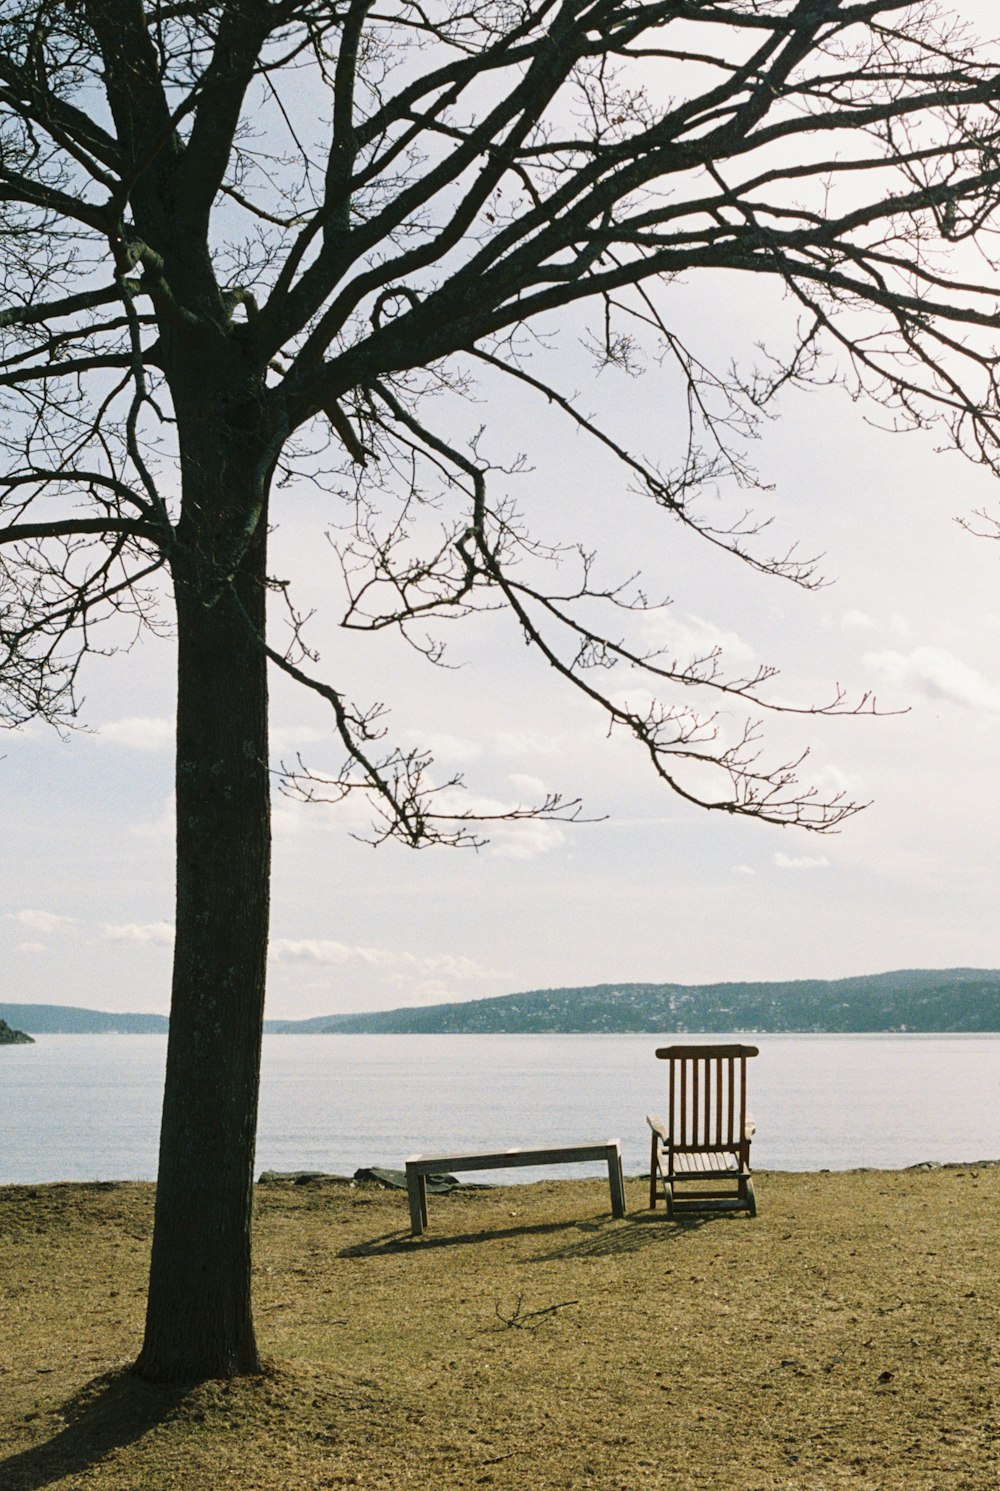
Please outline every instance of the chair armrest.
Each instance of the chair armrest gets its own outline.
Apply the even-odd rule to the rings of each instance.
[[[750,1140],[754,1137],[756,1131],[756,1125],[752,1116],[748,1114],[745,1119],[743,1139]]]
[[[653,1132],[665,1146],[669,1141],[667,1131],[660,1116],[646,1114],[646,1121]]]

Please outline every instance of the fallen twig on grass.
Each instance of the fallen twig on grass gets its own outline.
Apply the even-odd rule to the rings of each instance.
[[[512,1314],[506,1316],[502,1311],[499,1300],[495,1302],[495,1312],[497,1317],[507,1328],[524,1329],[536,1329],[542,1318],[550,1316],[556,1311],[580,1303],[576,1299],[557,1303],[529,1311],[522,1310],[523,1295],[519,1295]],[[529,1324],[533,1320],[535,1324]]]

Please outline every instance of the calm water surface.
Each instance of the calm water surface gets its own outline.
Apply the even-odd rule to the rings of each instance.
[[[638,1173],[648,1165],[648,1135],[643,1116],[665,1107],[665,1067],[654,1058],[656,1036],[265,1036],[257,1169],[317,1169],[349,1174],[364,1164],[399,1168],[408,1154],[621,1138],[627,1173]],[[761,1055],[750,1063],[750,1106],[758,1125],[753,1162],[761,1169],[899,1168],[925,1160],[950,1161],[1000,1158],[1000,1036],[778,1036],[751,1037]],[[0,1048],[0,1183],[154,1177],[165,1044],[164,1036],[39,1036],[34,1046]],[[485,1176],[513,1182],[560,1174],[558,1166]]]

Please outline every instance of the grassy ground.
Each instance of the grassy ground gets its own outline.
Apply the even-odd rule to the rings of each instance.
[[[928,1172],[758,1176],[758,1219],[732,1216],[677,1224],[644,1210],[644,1184],[628,1184],[629,1216],[610,1219],[606,1181],[551,1182],[429,1199],[431,1229],[422,1241],[409,1240],[405,1197],[371,1187],[328,1184],[258,1188],[256,1316],[269,1370],[259,1379],[180,1390],[151,1389],[125,1371],[140,1342],[152,1188],[137,1184],[0,1189],[0,1491],[264,1491],[355,1486],[366,1491],[487,1487],[778,1491],[990,1491],[1000,1484],[1000,1289],[997,1274],[1000,1167],[965,1167]]]

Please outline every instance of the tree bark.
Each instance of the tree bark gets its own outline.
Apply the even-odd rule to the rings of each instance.
[[[232,537],[234,512],[252,510],[261,482],[242,452],[214,462],[198,461],[184,508],[194,523],[182,521],[173,569],[178,631],[176,812],[177,828],[176,943],[145,1341],[135,1371],[149,1380],[180,1382],[250,1373],[261,1368],[251,1314],[251,1211],[269,911],[270,831],[266,660],[259,642],[265,628],[266,524],[263,512],[231,583],[217,584]]]

